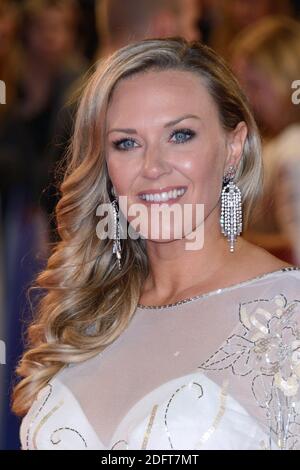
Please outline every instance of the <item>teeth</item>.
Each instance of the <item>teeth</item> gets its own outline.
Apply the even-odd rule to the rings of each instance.
[[[181,188],[179,189],[175,189],[168,192],[149,194],[143,194],[139,196],[141,199],[152,202],[166,202],[170,199],[175,199],[180,196],[181,196],[185,193],[186,189],[185,188]]]

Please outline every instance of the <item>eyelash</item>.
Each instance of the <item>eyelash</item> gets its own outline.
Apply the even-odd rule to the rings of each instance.
[[[171,138],[175,135],[179,133],[180,133],[191,136],[189,138],[183,141],[179,142],[173,142],[176,144],[182,144],[186,143],[192,139],[195,135],[196,134],[193,130],[186,128],[182,128],[184,129],[177,129],[173,131],[172,132],[170,136]],[[124,148],[120,148],[119,145],[124,142],[129,141],[133,142],[134,144],[135,140],[133,138],[127,137],[129,138],[124,138],[114,141],[113,142],[113,146],[118,150],[122,151],[126,151],[130,150],[135,147]]]

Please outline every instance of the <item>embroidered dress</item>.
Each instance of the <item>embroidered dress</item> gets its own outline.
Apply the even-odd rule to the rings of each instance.
[[[286,267],[234,285],[159,307],[139,306],[126,330],[100,354],[82,363],[69,365],[58,372],[40,392],[22,422],[20,433],[22,449],[173,449],[183,450],[204,449],[300,449],[300,267]]]

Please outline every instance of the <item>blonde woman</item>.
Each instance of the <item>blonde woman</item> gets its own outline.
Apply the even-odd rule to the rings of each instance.
[[[288,264],[242,239],[241,229],[248,221],[261,184],[260,138],[246,99],[228,67],[211,49],[199,43],[175,37],[164,39],[148,39],[123,47],[99,63],[84,90],[80,103],[68,162],[56,211],[60,240],[54,248],[46,270],[39,275],[37,283],[43,294],[36,319],[29,329],[29,344],[17,370],[23,378],[14,389],[13,410],[23,417],[20,434],[23,449],[229,449],[290,448],[299,444],[293,427],[298,411],[293,405],[299,398],[299,305],[300,268]],[[157,222],[152,213],[159,206],[169,209],[176,205],[185,216]],[[112,206],[106,225],[113,223],[112,237],[103,235],[106,229],[98,221],[103,203]],[[132,211],[141,208],[142,215],[138,225]],[[198,234],[198,245],[188,246]],[[168,238],[161,233],[168,228]]]

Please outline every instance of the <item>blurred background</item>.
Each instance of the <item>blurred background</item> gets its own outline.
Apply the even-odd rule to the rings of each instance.
[[[182,36],[189,40],[200,40],[211,46],[225,58],[236,74],[250,102],[263,138],[263,156],[265,168],[264,193],[255,210],[253,221],[244,236],[284,260],[300,266],[300,105],[292,100],[293,82],[300,79],[300,0],[87,0],[0,0],[0,80],[2,95],[0,99],[0,339],[3,352],[5,343],[5,357],[0,356],[0,449],[20,449],[19,430],[20,420],[10,413],[10,398],[15,366],[24,348],[24,331],[31,318],[35,300],[27,295],[27,289],[37,273],[45,264],[51,244],[57,240],[54,211],[58,199],[57,176],[72,132],[75,106],[71,98],[98,59],[133,41],[148,37]]]

